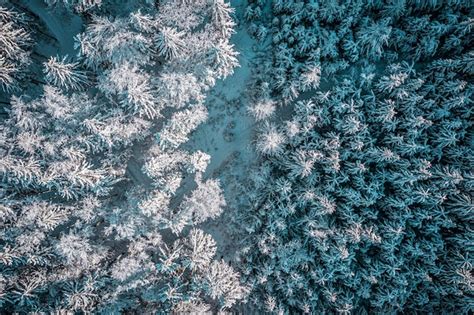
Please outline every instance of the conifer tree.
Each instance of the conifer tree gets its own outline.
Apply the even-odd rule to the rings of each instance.
[[[51,84],[59,87],[77,89],[81,88],[87,81],[87,77],[85,73],[77,68],[78,64],[77,62],[73,63],[67,63],[67,56],[60,60],[56,57],[51,57],[48,62],[44,64],[44,70],[46,77],[46,81]]]

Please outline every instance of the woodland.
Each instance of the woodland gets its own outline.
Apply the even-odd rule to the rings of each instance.
[[[474,134],[473,130],[474,64],[474,2],[459,0],[0,0],[0,314],[471,314],[474,310]]]

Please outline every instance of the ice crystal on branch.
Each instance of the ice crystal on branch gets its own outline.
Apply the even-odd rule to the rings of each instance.
[[[185,43],[183,39],[184,33],[168,27],[161,28],[155,39],[158,51],[158,53],[166,58],[170,59],[179,57],[183,52],[185,48]]]
[[[71,63],[67,63],[67,55],[61,60],[57,57],[51,57],[44,65],[44,72],[46,76],[46,81],[51,84],[61,87],[66,88],[79,89],[87,83],[87,77],[84,71],[78,70],[78,62]]]
[[[181,211],[187,214],[191,215],[193,224],[201,223],[209,219],[217,218],[222,213],[223,209],[226,205],[226,203],[218,180],[209,179],[209,180],[198,182],[198,187],[190,194],[192,195],[186,197],[181,205]]]

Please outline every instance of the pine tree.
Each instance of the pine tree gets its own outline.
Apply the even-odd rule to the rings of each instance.
[[[216,73],[218,78],[224,78],[229,75],[233,74],[233,69],[239,65],[237,57],[238,53],[233,49],[233,45],[231,45],[224,41],[219,41],[219,43],[215,45],[209,50],[207,55],[207,59],[212,68]]]
[[[236,303],[235,302],[244,298],[247,292],[247,288],[240,285],[238,273],[235,272],[231,266],[230,266],[222,260],[220,261],[214,261],[206,272],[204,280],[204,288],[211,298],[220,300],[223,308],[229,308]]]
[[[181,144],[188,140],[188,135],[200,124],[206,120],[208,114],[206,108],[202,105],[195,105],[183,111],[178,112],[174,115],[157,135],[160,145],[163,149],[168,148],[177,148]]]
[[[204,222],[209,219],[215,219],[222,213],[226,204],[221,187],[218,180],[209,179],[205,181],[198,181],[198,187],[192,192],[190,196],[185,197],[180,207],[182,213],[190,216],[193,224],[198,224]]]
[[[283,151],[283,146],[286,140],[284,135],[273,125],[268,124],[263,127],[262,131],[258,136],[256,144],[256,150],[261,153],[265,155],[280,155]]]
[[[234,10],[229,3],[225,3],[224,0],[211,0],[210,3],[211,18],[216,27],[221,33],[224,38],[228,38],[233,32],[235,25],[231,16],[234,12]]]
[[[48,5],[53,6],[57,5],[61,3],[66,7],[69,9],[73,9],[79,12],[83,12],[91,9],[96,7],[100,7],[102,3],[102,0],[45,0],[45,1]]]
[[[26,66],[30,63],[30,55],[28,51],[32,42],[31,37],[26,27],[26,20],[25,16],[6,7],[0,6],[0,89],[6,92],[16,89],[21,78],[21,72],[25,70]]]
[[[156,44],[158,51],[158,53],[168,59],[172,59],[180,57],[183,53],[185,49],[185,43],[183,39],[184,33],[180,32],[175,29],[167,27],[163,27],[158,34],[155,39]]]
[[[248,108],[248,112],[253,116],[256,121],[262,121],[267,119],[273,115],[276,109],[275,104],[275,102],[269,99],[265,99],[267,100],[262,100],[257,102],[252,106]]]
[[[48,62],[44,64],[44,72],[46,76],[46,81],[50,84],[65,88],[79,89],[87,83],[87,77],[85,73],[77,68],[78,64],[77,62],[71,63],[67,63],[68,56],[64,56],[62,60],[58,60],[58,57],[51,57]]]
[[[216,243],[211,236],[199,230],[193,230],[187,235],[188,227],[221,215],[225,203],[218,180],[201,180],[210,159],[209,154],[177,149],[195,128],[207,118],[203,93],[214,85],[218,76],[228,75],[237,64],[236,54],[228,39],[233,27],[228,4],[223,5],[224,15],[217,17],[214,4],[206,1],[168,1],[156,3],[146,0],[146,10],[129,12],[131,8],[142,6],[143,2],[128,1],[124,6],[112,6],[110,1],[53,1],[51,10],[73,9],[66,14],[84,22],[84,31],[76,37],[77,59],[52,57],[44,63],[38,52],[61,48],[42,40],[38,51],[30,52],[31,37],[39,41],[59,19],[52,24],[40,20],[48,17],[49,10],[36,15],[37,5],[27,4],[25,12],[34,22],[0,7],[0,38],[6,43],[0,46],[0,78],[7,106],[0,130],[1,226],[4,232],[0,253],[0,308],[7,313],[49,312],[108,313],[196,310],[208,310],[231,305],[244,298],[237,272],[229,266],[218,278],[227,288],[217,297],[202,283],[215,258]],[[147,144],[153,129],[162,127],[158,143],[149,150],[145,150],[143,175],[136,159],[137,148]],[[176,243],[160,236],[167,227],[176,233]],[[163,30],[169,30],[178,41],[164,45]],[[219,45],[223,47],[216,58],[206,58],[211,48]],[[47,84],[33,79],[42,65]],[[191,182],[193,176],[198,183],[195,190]],[[10,97],[13,86],[21,87]],[[15,8],[17,3],[2,1]],[[166,115],[159,115],[166,106]],[[27,69],[30,61],[36,63]],[[87,85],[87,91],[79,91]]]
[[[189,267],[193,270],[198,269],[202,270],[206,270],[209,266],[216,252],[216,243],[210,235],[206,234],[201,230],[196,229],[192,229],[187,237],[184,242],[183,250],[188,260]]]

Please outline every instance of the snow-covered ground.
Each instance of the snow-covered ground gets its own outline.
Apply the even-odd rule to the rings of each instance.
[[[22,0],[22,4],[38,17],[41,22],[44,23],[48,31],[56,40],[53,47],[49,47],[50,45],[43,43],[41,43],[35,48],[45,55],[57,56],[55,55],[62,56],[60,57],[67,55],[71,57],[75,56],[74,45],[74,36],[81,32],[83,25],[81,18],[79,16],[69,13],[64,8],[59,16],[57,10],[54,12],[41,0]]]
[[[245,202],[244,188],[247,175],[256,159],[252,144],[254,125],[254,121],[247,113],[247,96],[248,83],[251,78],[253,65],[256,61],[256,53],[254,49],[257,45],[247,32],[245,25],[240,25],[237,29],[231,40],[239,54],[240,67],[236,68],[233,75],[219,81],[207,96],[206,105],[209,111],[209,119],[194,132],[184,147],[192,151],[201,150],[211,155],[211,161],[206,171],[205,176],[219,179],[224,190],[227,206],[224,212],[218,219],[206,222],[200,227],[205,231],[211,234],[217,242],[218,254],[228,261],[232,261],[239,247],[239,238],[244,235],[234,230],[235,226],[232,221],[236,217],[234,212],[239,210]],[[242,17],[243,5],[237,1],[231,5],[236,8],[236,18]]]

